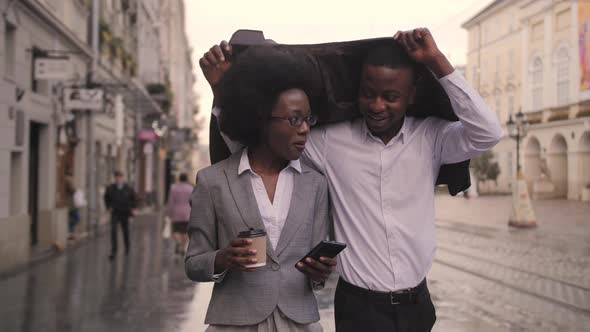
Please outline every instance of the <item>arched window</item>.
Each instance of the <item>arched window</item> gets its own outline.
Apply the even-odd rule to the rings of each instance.
[[[511,93],[508,96],[508,105],[507,107],[508,111],[508,115],[509,117],[513,116],[514,112],[514,97],[513,92],[509,92]]]
[[[556,73],[557,95],[557,104],[560,105],[567,104],[569,101],[569,58],[567,48],[563,47],[556,52],[555,62],[556,64]]]
[[[532,110],[535,111],[541,110],[543,106],[543,63],[540,57],[536,57],[533,61],[531,71],[531,84]]]

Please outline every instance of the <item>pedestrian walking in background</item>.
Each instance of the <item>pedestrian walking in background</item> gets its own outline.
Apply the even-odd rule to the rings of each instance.
[[[122,230],[125,248],[125,254],[128,255],[130,250],[129,227],[129,217],[136,214],[135,212],[136,204],[136,195],[133,189],[125,182],[123,173],[119,171],[115,171],[114,174],[115,182],[107,187],[104,196],[104,201],[106,208],[111,212],[111,243],[112,247],[109,259],[112,260],[115,258],[117,251],[117,227],[120,226]]]
[[[79,223],[80,219],[79,210],[78,205],[76,201],[76,189],[74,185],[72,176],[68,173],[66,176],[66,204],[68,208],[68,239],[75,240],[75,226]]]
[[[194,187],[189,183],[187,174],[182,173],[179,177],[179,182],[171,186],[167,201],[166,215],[170,218],[172,227],[172,234],[175,241],[175,253],[177,254],[184,255],[188,239],[187,232],[187,227],[190,216],[190,212],[191,208],[190,203],[190,197]]]

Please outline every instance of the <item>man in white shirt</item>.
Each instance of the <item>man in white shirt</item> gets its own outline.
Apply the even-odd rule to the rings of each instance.
[[[340,276],[335,299],[336,331],[430,331],[436,319],[435,311],[426,283],[426,276],[431,267],[435,251],[434,198],[434,186],[440,165],[459,162],[472,158],[493,147],[501,139],[503,132],[495,115],[489,110],[480,96],[452,66],[437,46],[430,32],[425,27],[395,34],[391,47],[380,47],[369,52],[362,69],[358,103],[362,119],[312,129],[303,157],[328,178],[336,240],[347,243],[349,247],[339,255],[338,272]],[[452,122],[434,118],[419,119],[406,116],[407,109],[414,101],[416,90],[415,64],[423,64],[433,72],[446,92],[460,121]],[[219,68],[219,80],[225,67],[230,65],[231,48],[226,43],[214,47],[205,55],[208,64]],[[207,77],[215,92],[216,83]]]

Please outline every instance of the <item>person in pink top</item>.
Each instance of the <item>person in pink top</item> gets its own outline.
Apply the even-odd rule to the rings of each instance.
[[[190,197],[194,187],[188,182],[188,177],[185,173],[179,175],[179,182],[172,185],[168,197],[166,213],[172,223],[172,227],[173,237],[176,243],[175,253],[183,255],[186,249],[186,245],[188,241],[187,232],[187,228],[190,215],[191,207],[189,203]]]

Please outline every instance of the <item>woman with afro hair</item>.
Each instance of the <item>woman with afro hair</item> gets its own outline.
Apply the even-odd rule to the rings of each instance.
[[[321,288],[336,265],[336,260],[324,257],[317,261],[312,259],[300,264],[298,260],[328,235],[328,205],[327,182],[320,174],[301,163],[299,159],[304,149],[310,129],[318,120],[311,110],[309,87],[304,70],[296,55],[276,47],[270,46],[262,49],[248,49],[239,54],[224,71],[223,81],[212,75],[219,66],[225,66],[224,58],[233,56],[229,51],[223,52],[220,47],[213,48],[201,59],[200,66],[220,100],[216,100],[224,110],[218,125],[229,138],[242,144],[244,148],[233,154],[227,159],[200,171],[197,176],[196,186],[191,198],[192,209],[188,230],[190,239],[185,261],[185,269],[188,277],[193,281],[215,283],[205,322],[210,324],[207,331],[321,331],[317,304],[313,291]],[[266,232],[266,259],[258,260],[250,238],[238,237],[238,233],[249,230]]]

